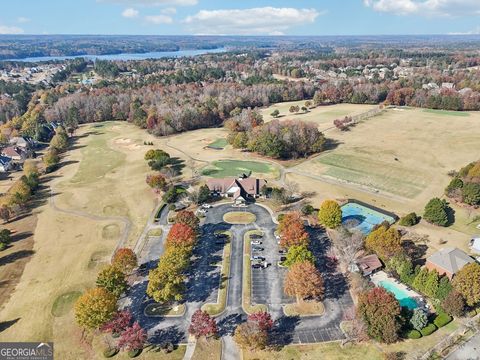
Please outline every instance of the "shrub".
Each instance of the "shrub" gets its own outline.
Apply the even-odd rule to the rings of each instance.
[[[410,213],[401,218],[399,222],[399,225],[404,226],[412,226],[416,225],[419,221],[419,219],[415,212],[411,212],[413,213]]]
[[[420,331],[416,330],[413,329],[407,333],[407,338],[410,339],[418,339],[422,337],[422,333],[421,335]]]
[[[450,183],[445,190],[445,193],[448,197],[453,192],[458,189],[460,189],[462,188],[464,184],[462,180],[460,178],[456,177],[452,179]]]
[[[128,351],[128,353],[127,353],[130,358],[134,358],[140,355],[142,351],[142,349],[136,349]]]
[[[308,204],[302,207],[301,211],[303,215],[311,215],[315,210],[315,209],[312,205]]]
[[[110,358],[116,355],[119,351],[117,348],[108,348],[103,351],[103,356],[106,358]]]
[[[427,336],[431,334],[437,330],[437,327],[432,323],[430,323],[424,328],[420,330],[420,332],[422,335],[423,336]]]
[[[279,214],[277,217],[277,219],[279,222],[282,221],[285,215],[286,214]]]
[[[436,225],[443,226],[447,226],[449,222],[448,214],[447,209],[448,211],[448,205],[446,201],[438,198],[434,198],[429,201],[425,207],[424,215],[424,219],[429,222]]]
[[[434,321],[434,325],[438,328],[440,328],[446,325],[452,321],[452,317],[445,313],[441,313],[436,317]]]

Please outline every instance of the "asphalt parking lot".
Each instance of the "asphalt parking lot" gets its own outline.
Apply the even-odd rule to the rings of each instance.
[[[271,227],[264,229],[262,239],[256,239],[262,241],[261,247],[265,250],[257,252],[252,250],[252,255],[257,255],[264,256],[270,265],[266,268],[252,268],[252,302],[256,304],[267,304],[282,305],[294,302],[294,299],[285,295],[283,291],[283,282],[287,269],[283,267],[278,266],[281,256],[278,252],[279,248],[277,241],[273,235],[276,227],[273,223]]]

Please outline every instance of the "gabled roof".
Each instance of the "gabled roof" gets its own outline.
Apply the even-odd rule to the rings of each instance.
[[[470,256],[463,251],[457,248],[443,248],[438,251],[427,258],[427,262],[429,262],[438,267],[452,274],[456,273],[469,263],[473,263],[474,261]]]
[[[234,197],[239,197],[241,192],[245,192],[246,194],[254,196],[259,194],[262,187],[268,183],[262,179],[252,178],[248,178],[239,178],[241,179],[234,178],[210,179],[207,181],[207,185],[211,191],[216,191],[222,193],[232,192],[235,194]]]
[[[373,254],[372,254],[359,259],[356,261],[359,268],[363,273],[368,273],[376,270],[382,267],[383,266],[377,255]]]

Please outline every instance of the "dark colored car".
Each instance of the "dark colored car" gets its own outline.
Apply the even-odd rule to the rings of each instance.
[[[259,239],[263,238],[263,235],[259,234],[254,234],[250,235],[250,238],[253,239]]]
[[[288,251],[285,249],[279,249],[278,252],[280,254],[286,254]]]
[[[256,246],[254,246],[253,248],[252,246],[252,251],[264,251],[264,248]]]

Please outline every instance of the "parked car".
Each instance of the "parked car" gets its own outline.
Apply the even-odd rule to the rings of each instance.
[[[221,239],[227,238],[229,236],[225,233],[215,233],[215,237]]]
[[[251,243],[253,245],[262,245],[262,242],[258,240],[252,240]]]
[[[252,251],[264,251],[264,248],[257,246],[253,246],[252,249]]]
[[[281,254],[286,254],[288,251],[285,249],[282,248],[278,250],[278,253]]]
[[[261,234],[254,234],[250,235],[250,238],[253,239],[259,239],[263,238],[263,235]]]
[[[268,267],[270,264],[267,262],[263,262],[259,263],[256,263],[252,264],[252,268],[264,269]]]
[[[266,260],[265,257],[255,255],[251,257],[251,261],[264,261]]]
[[[205,209],[209,209],[213,207],[212,206],[211,204],[205,204],[207,203],[201,205],[201,207]]]
[[[281,262],[283,262],[287,260],[287,257],[283,256],[281,256],[280,259]]]
[[[202,208],[200,208],[196,211],[200,214],[206,214],[207,212],[208,211]]]

